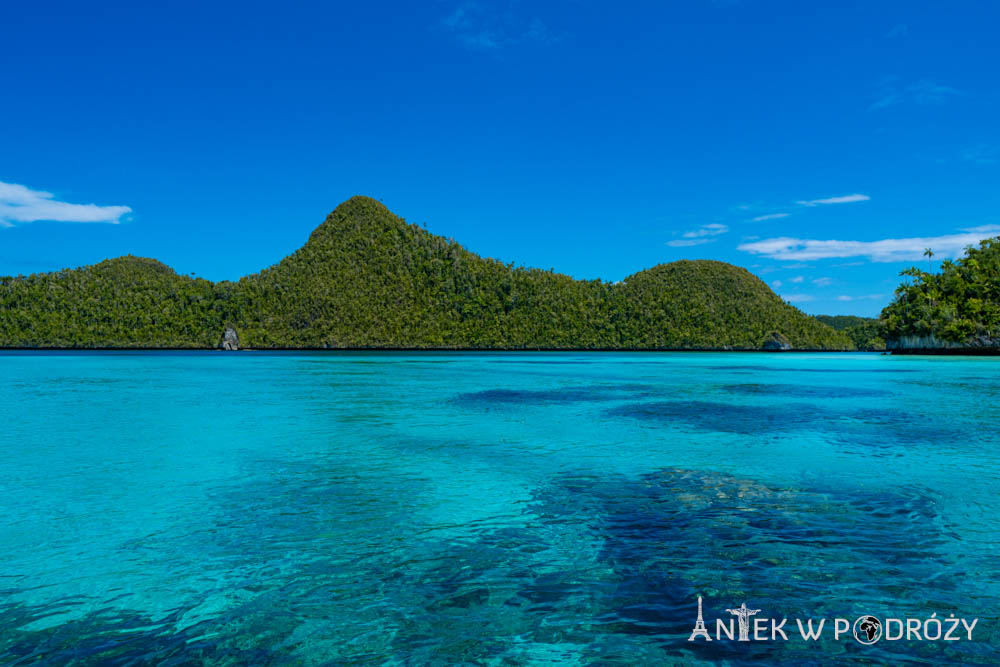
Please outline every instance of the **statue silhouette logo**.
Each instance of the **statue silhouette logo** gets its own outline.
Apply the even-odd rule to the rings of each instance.
[[[869,615],[865,615],[858,618],[853,625],[853,633],[858,642],[867,645],[875,644],[882,637],[882,625],[878,618]]]
[[[749,641],[749,617],[759,613],[761,609],[748,609],[745,602],[738,608],[725,610],[731,614],[737,616],[739,625],[739,641]]]
[[[703,621],[702,606],[702,597],[698,596],[698,614],[695,626],[688,641],[692,641],[697,637],[702,637],[708,641],[713,641],[707,630]]]

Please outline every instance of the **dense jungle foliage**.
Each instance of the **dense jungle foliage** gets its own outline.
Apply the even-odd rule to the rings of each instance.
[[[577,280],[554,272],[520,267],[477,256],[456,243],[404,222],[375,200],[358,196],[342,204],[314,231],[305,245],[280,263],[236,282],[214,282],[181,276],[155,260],[125,257],[83,268],[30,276],[0,278],[0,347],[215,347],[227,326],[235,327],[244,348],[394,347],[421,348],[758,348],[771,332],[780,332],[797,348],[843,349],[851,347],[849,338],[782,301],[764,283],[744,269],[714,261],[681,261],[642,271],[617,284]]]
[[[846,334],[851,340],[856,350],[879,351],[886,349],[880,320],[876,318],[868,318],[849,315],[832,316],[828,315],[815,315],[816,319],[833,328]]]
[[[217,342],[225,302],[219,299],[219,288],[209,281],[181,276],[156,260],[128,256],[107,260],[92,266],[24,277],[0,277],[0,346],[95,347],[196,347],[214,346]]]
[[[893,302],[882,311],[887,340],[894,341],[908,336],[933,337],[947,342],[975,346],[1000,345],[1000,237],[982,240],[978,247],[968,247],[962,259],[942,261],[940,273],[929,273],[913,267],[902,274],[913,279],[898,286]]]

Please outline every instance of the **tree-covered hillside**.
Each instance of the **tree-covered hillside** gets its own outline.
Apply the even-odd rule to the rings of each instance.
[[[975,348],[1000,347],[1000,237],[982,240],[979,247],[969,247],[962,259],[942,261],[941,272],[934,274],[913,267],[902,274],[913,279],[903,283],[897,288],[893,302],[883,310],[881,317],[885,327],[889,348],[916,347],[966,346]]]
[[[390,347],[435,348],[758,348],[773,331],[782,334],[797,348],[843,349],[851,346],[848,338],[788,305],[745,269],[714,261],[679,261],[635,274],[620,284],[578,280],[549,271],[522,268],[477,256],[457,244],[401,220],[375,200],[356,196],[338,207],[299,250],[272,267],[238,281],[217,283],[184,277],[153,260],[126,257],[75,270],[0,279],[0,346],[109,347],[211,347],[217,345],[226,326],[236,328],[243,346],[259,348]]]
[[[199,347],[214,346],[218,340],[225,302],[219,299],[217,288],[210,281],[178,275],[172,269],[153,259],[126,256],[86,267],[24,277],[0,277],[0,346],[93,347]]]
[[[847,335],[858,350],[875,351],[885,350],[885,342],[883,338],[883,329],[879,319],[847,315],[832,316],[828,315],[816,315],[815,318],[821,322]]]
[[[305,246],[273,267],[243,279],[235,286],[230,312],[244,342],[250,346],[364,347],[369,346],[462,347],[589,347],[618,345],[616,333],[610,325],[609,286],[598,281],[585,282],[547,271],[519,268],[475,255],[455,243],[400,220],[376,201],[357,196],[338,207],[312,234]]]
[[[622,339],[631,346],[643,348],[675,348],[724,347],[758,349],[772,331],[780,332],[797,348],[849,348],[845,338],[782,300],[761,280],[742,268],[715,261],[700,260],[673,262],[642,271],[626,279],[617,296],[621,317],[618,326]]]

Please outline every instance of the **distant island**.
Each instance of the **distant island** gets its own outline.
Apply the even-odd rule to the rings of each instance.
[[[478,256],[456,243],[401,220],[375,199],[356,196],[338,206],[312,234],[304,246],[274,266],[236,281],[214,282],[180,275],[157,260],[127,256],[76,269],[0,279],[0,348],[215,348],[294,349],[367,348],[465,349],[797,349],[842,350],[855,348],[848,336],[787,304],[748,270],[717,261],[678,261],[639,272],[618,283],[576,279],[550,271],[518,267]]]
[[[0,279],[0,348],[449,349],[768,350],[891,350],[897,352],[992,352],[1000,348],[1000,239],[989,239],[957,261],[944,261],[940,275],[909,268],[894,300],[877,319],[848,316],[809,316],[781,299],[766,284],[745,269],[714,260],[678,261],[637,272],[619,283],[576,279],[550,271],[521,267],[478,256],[454,242],[403,221],[374,199],[356,196],[338,206],[312,234],[304,246],[272,267],[234,282],[217,282],[180,275],[157,260],[127,256],[76,269]]]
[[[709,350],[888,350],[898,353],[1000,353],[1000,238],[988,239],[956,261],[945,260],[938,275],[912,268],[879,319],[848,316],[809,316],[784,301],[748,270],[715,260],[678,261],[641,271],[618,283],[576,279],[550,271],[519,267],[476,255],[454,242],[403,221],[374,199],[355,196],[336,208],[300,249],[273,266],[235,282],[214,282],[180,275],[157,260],[127,256],[76,269],[24,276],[0,277],[0,348],[279,349],[506,349]]]

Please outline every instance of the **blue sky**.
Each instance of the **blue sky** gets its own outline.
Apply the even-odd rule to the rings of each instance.
[[[992,2],[767,2],[754,0],[663,2],[537,2],[432,0],[427,2],[221,3],[89,3],[7,2],[0,11],[3,87],[0,108],[0,275],[76,267],[127,253],[158,258],[181,272],[228,280],[269,266],[300,246],[334,206],[355,193],[378,198],[397,213],[484,255],[588,278],[615,280],[656,264],[686,258],[718,259],[747,267],[806,312],[874,315],[888,302],[902,269],[918,262],[925,246],[946,257],[979,238],[1000,234],[1000,39],[1000,5]]]

